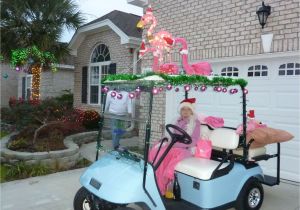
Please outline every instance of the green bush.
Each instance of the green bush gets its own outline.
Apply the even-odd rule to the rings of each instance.
[[[97,111],[93,110],[87,110],[82,113],[82,122],[83,126],[87,129],[97,129],[99,125],[100,117],[99,113]]]

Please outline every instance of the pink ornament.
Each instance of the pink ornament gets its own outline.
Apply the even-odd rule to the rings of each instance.
[[[21,69],[18,65],[16,68],[16,71],[20,71]]]
[[[129,98],[132,99],[135,97],[135,93],[134,92],[130,92],[132,93],[129,93]]]
[[[248,94],[248,90],[246,89],[244,89],[244,94]]]
[[[223,93],[226,93],[227,92],[227,88],[224,87],[222,90]]]
[[[221,92],[222,90],[222,88],[220,86],[216,88],[217,93],[218,92]]]
[[[190,85],[185,85],[184,88],[185,91],[190,91],[191,87]]]
[[[234,93],[238,93],[238,89],[235,88],[234,91]]]
[[[199,87],[196,85],[194,88],[195,91],[198,91]]]
[[[137,87],[135,91],[137,92],[141,92],[141,91],[140,87]]]
[[[111,92],[111,97],[115,97],[116,96],[116,92],[114,91]]]
[[[159,91],[162,92],[163,90],[162,86],[161,88],[160,86]]]
[[[123,95],[122,94],[118,94],[117,96],[118,97],[116,98],[121,100],[123,97]]]
[[[103,93],[107,93],[109,90],[109,89],[106,85],[102,90]]]
[[[177,88],[179,87],[175,88],[175,92],[179,92],[179,88]]]
[[[152,91],[153,94],[155,95],[159,93],[159,89],[155,87],[154,87]]]
[[[200,90],[203,91],[204,91],[208,88],[204,85],[202,85]]]
[[[169,83],[166,87],[167,90],[171,90],[172,89],[172,85],[170,84]]]
[[[236,88],[235,89],[231,89],[230,92],[230,94],[236,94],[238,91]]]

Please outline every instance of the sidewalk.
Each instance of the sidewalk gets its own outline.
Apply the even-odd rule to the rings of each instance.
[[[73,210],[73,199],[75,194],[80,187],[79,178],[85,169],[78,169],[74,170],[52,174],[45,176],[37,177],[21,180],[9,182],[1,184],[1,210]],[[300,187],[294,183],[290,183],[282,182],[279,186],[269,187],[264,185],[265,197],[261,210],[299,210],[299,193]],[[93,161],[95,158],[95,143],[89,143],[91,144],[82,145],[81,150],[82,155]]]

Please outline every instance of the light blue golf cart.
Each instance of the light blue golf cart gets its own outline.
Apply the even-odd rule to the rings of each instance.
[[[246,80],[220,77],[211,77],[180,75],[168,75],[150,73],[143,75],[110,75],[101,83],[107,86],[103,89],[118,91],[125,90],[132,93],[131,97],[135,97],[135,114],[129,119],[116,119],[119,120],[130,121],[135,133],[129,142],[137,141],[140,152],[134,151],[129,147],[125,150],[105,150],[104,146],[105,138],[105,130],[106,120],[111,120],[104,112],[103,105],[97,144],[96,161],[83,173],[80,179],[81,186],[74,199],[74,210],[86,210],[135,209],[131,206],[138,205],[139,209],[166,210],[227,209],[233,207],[239,210],[255,210],[260,209],[264,198],[263,184],[271,186],[278,185],[280,180],[280,143],[277,144],[277,154],[266,155],[266,151],[260,148],[256,149],[249,149],[253,140],[246,142],[246,129],[247,123],[246,112],[246,96],[247,92],[245,88],[247,84]],[[157,133],[156,126],[151,117],[157,111],[152,109],[157,93],[165,91],[178,91],[177,87],[181,89],[187,84],[196,89],[197,94],[207,88],[216,88],[214,92],[219,92],[217,87],[236,88],[228,97],[232,97],[238,91],[241,98],[241,109],[237,110],[237,115],[242,112],[243,135],[236,134],[236,128],[229,127],[213,128],[206,124],[201,124],[201,134],[205,134],[212,141],[213,149],[211,159],[203,159],[195,157],[186,158],[176,165],[175,172],[180,188],[181,200],[167,199],[161,195],[156,182],[155,172],[174,144],[180,142],[189,145],[192,139],[185,131],[174,125],[168,123],[165,127],[170,137],[167,149],[154,164],[148,160],[149,152],[153,133]],[[263,160],[267,161],[273,157],[277,158],[277,176],[264,175],[262,170],[258,163]],[[188,88],[182,98],[188,98]],[[103,93],[102,97],[104,102],[107,94]],[[178,112],[174,110],[174,115]],[[161,146],[165,141],[161,141]]]

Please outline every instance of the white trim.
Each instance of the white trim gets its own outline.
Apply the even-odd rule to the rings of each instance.
[[[74,70],[75,68],[75,66],[73,65],[59,64],[55,64],[55,67],[65,69],[70,69]]]
[[[88,25],[79,28],[72,38],[69,44],[70,51],[71,55],[73,55],[77,56],[77,50],[80,45],[84,39],[86,35],[94,31],[100,30],[100,28],[109,28],[113,30],[121,39],[121,44],[130,44],[139,45],[141,42],[143,40],[135,37],[131,37],[127,35],[109,19],[107,19],[100,22],[98,22]]]
[[[300,51],[288,51],[288,52],[270,53],[261,54],[253,55],[241,56],[229,57],[219,58],[209,59],[207,60],[211,63],[220,63],[225,62],[240,61],[253,60],[257,60],[262,59],[260,60],[274,58],[292,57],[296,56],[300,58]]]

